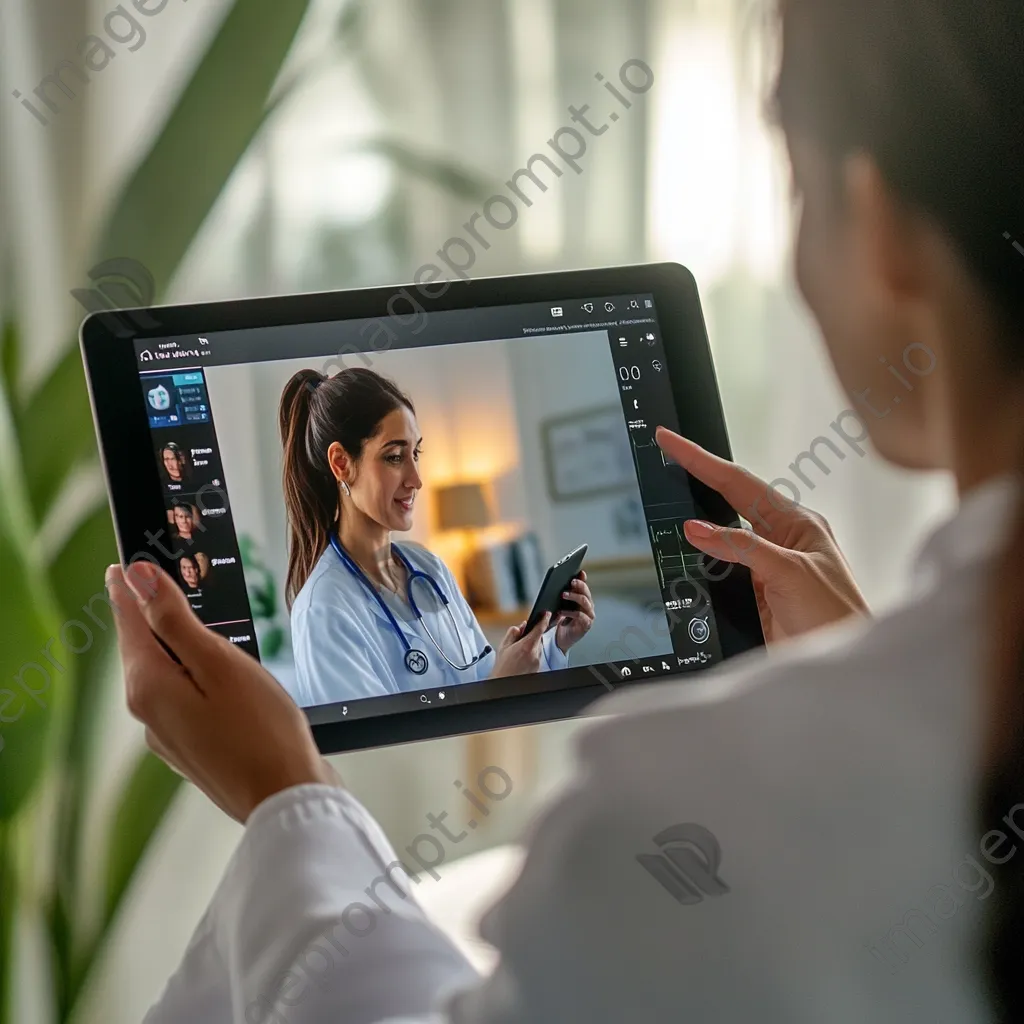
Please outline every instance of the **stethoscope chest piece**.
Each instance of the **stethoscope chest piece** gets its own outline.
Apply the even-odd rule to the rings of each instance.
[[[467,659],[461,634],[450,603],[437,581],[428,573],[416,570],[397,546],[393,544],[392,551],[401,561],[407,573],[406,594],[408,604],[426,637],[447,664],[457,671],[466,671],[493,651],[487,644],[473,659]],[[382,612],[405,651],[404,664],[407,670],[419,676],[427,672],[430,667],[426,652],[412,647],[394,615],[377,589],[341,545],[336,533],[331,533],[330,543],[344,566],[363,586]],[[412,584],[419,579],[432,591],[448,619],[453,633],[458,639],[461,662],[455,662],[445,652],[428,627],[413,595]]]
[[[407,669],[414,674],[419,675],[423,675],[428,670],[429,664],[428,658],[423,651],[416,649],[409,649],[404,656],[404,662]]]

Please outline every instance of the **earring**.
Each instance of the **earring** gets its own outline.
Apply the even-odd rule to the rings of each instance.
[[[341,481],[340,485],[343,492],[346,496],[350,496],[351,492],[349,486],[345,481]]]

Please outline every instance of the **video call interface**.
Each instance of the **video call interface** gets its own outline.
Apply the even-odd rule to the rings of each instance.
[[[700,558],[681,533],[683,520],[698,515],[684,472],[667,460],[653,438],[657,425],[679,429],[652,295],[629,295],[431,313],[418,332],[388,318],[263,328],[136,342],[141,387],[165,506],[166,524],[150,541],[174,566],[174,576],[205,625],[259,659],[317,722],[435,707],[569,686],[564,669],[586,667],[591,671],[571,684],[649,681],[659,675],[700,669],[723,658]],[[328,545],[290,607],[287,599],[289,525],[283,486],[284,451],[277,415],[288,382],[301,369],[329,377],[354,368],[366,369],[409,398],[419,438],[412,463],[386,462],[400,511],[387,522],[392,542],[419,577],[411,591],[385,591]],[[557,626],[545,634],[537,671],[508,680],[495,670],[509,630],[527,620],[547,568],[585,543],[583,567],[594,614],[588,629]]]

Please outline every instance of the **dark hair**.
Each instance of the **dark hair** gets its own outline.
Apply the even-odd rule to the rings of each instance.
[[[844,156],[860,150],[870,155],[898,199],[942,229],[989,300],[1010,372],[1024,368],[1024,256],[1012,243],[1024,244],[1024,5],[1017,0],[780,0],[782,56],[773,99],[774,112],[788,134],[806,137],[822,148],[837,169]],[[1000,660],[1001,689],[992,729],[1003,737],[983,782],[979,821],[982,830],[995,829],[1024,791],[1024,612],[1021,607],[1024,572],[1024,527],[1021,523],[1012,570],[1000,592],[1001,643],[1009,643],[1013,654]],[[1018,858],[997,868],[997,893],[983,956],[999,1021],[1024,1021],[1024,875]]]
[[[183,564],[187,559],[192,565],[196,572],[197,580],[199,579],[201,575],[198,563],[195,557],[187,554],[182,554],[178,560],[179,575],[184,583]]]
[[[170,451],[174,457],[179,467],[183,478],[188,474],[189,464],[184,452],[176,442],[171,441],[164,444],[160,450],[162,460],[164,451]],[[166,473],[166,467],[161,465],[162,470]]]
[[[367,368],[347,368],[329,378],[313,369],[301,369],[287,382],[280,401],[279,424],[283,449],[283,491],[289,526],[289,552],[285,598],[289,608],[326,547],[339,515],[338,484],[326,459],[329,446],[337,440],[353,460],[360,459],[366,441],[377,434],[382,420],[401,405],[414,412],[412,402],[388,379]]]

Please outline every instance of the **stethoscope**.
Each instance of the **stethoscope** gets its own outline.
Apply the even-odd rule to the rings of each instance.
[[[406,595],[410,608],[430,642],[445,661],[456,671],[467,671],[492,652],[492,646],[486,645],[480,653],[468,661],[460,631],[447,598],[437,581],[428,573],[415,569],[397,545],[392,544],[392,551],[402,563],[407,573]],[[429,669],[429,661],[425,652],[412,647],[391,610],[377,589],[342,546],[335,533],[331,533],[330,542],[340,560],[354,577],[362,583],[384,613],[405,651],[404,660],[405,667],[415,675],[422,675]],[[460,646],[460,656],[463,663],[459,665],[448,656],[430,632],[413,596],[413,582],[418,579],[425,581],[437,596],[447,614]]]

